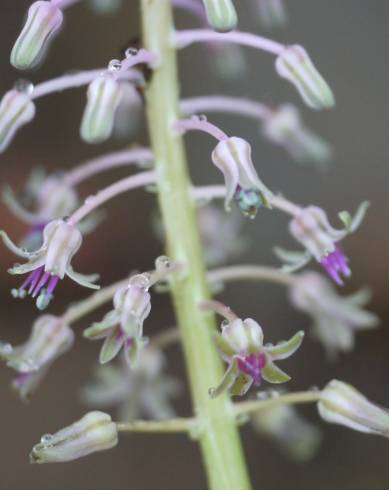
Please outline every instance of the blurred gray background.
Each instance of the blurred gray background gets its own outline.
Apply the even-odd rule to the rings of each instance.
[[[272,56],[248,50],[249,76],[238,82],[222,80],[208,70],[204,50],[197,45],[180,54],[182,89],[184,96],[212,93],[241,94],[269,103],[292,101],[301,107],[306,122],[335,146],[337,164],[326,174],[297,166],[279,149],[272,147],[259,139],[256,124],[236,117],[214,117],[226,132],[244,137],[253,143],[256,165],[262,178],[270,188],[281,191],[299,203],[315,203],[327,209],[334,220],[338,210],[355,208],[362,199],[370,199],[372,206],[365,223],[358,233],[347,240],[346,246],[354,274],[345,291],[352,291],[363,285],[370,285],[374,293],[371,308],[382,317],[382,328],[359,336],[353,355],[341,357],[336,364],[328,365],[321,347],[308,339],[286,368],[294,376],[289,389],[304,389],[337,378],[350,382],[378,403],[389,406],[388,305],[387,299],[389,266],[387,255],[389,240],[387,204],[389,142],[387,109],[389,78],[387,63],[389,6],[383,1],[345,0],[338,2],[301,0],[287,3],[290,22],[287,29],[272,35],[279,40],[304,45],[336,93],[337,106],[334,111],[316,113],[305,108],[291,86],[275,75]],[[88,379],[98,353],[99,343],[88,343],[79,337],[74,349],[56,363],[29,405],[22,404],[8,386],[13,373],[4,367],[0,370],[1,408],[0,490],[123,489],[146,490],[150,488],[199,490],[207,488],[197,447],[183,436],[122,436],[119,448],[66,465],[29,466],[27,455],[42,434],[55,430],[77,419],[85,410],[79,400],[79,391]],[[388,440],[367,436],[334,426],[325,426],[318,418],[312,406],[302,412],[324,429],[325,438],[321,450],[313,460],[303,466],[292,463],[269,441],[261,438],[248,426],[242,431],[254,488],[277,490],[287,486],[302,490],[382,490],[388,488]],[[80,161],[106,151],[123,147],[126,141],[113,141],[99,147],[90,147],[80,141],[78,131],[86,90],[80,89],[39,100],[37,117],[34,122],[20,132],[7,152],[0,157],[0,184],[9,183],[16,190],[22,189],[27,175],[34,166],[42,165],[48,169],[68,168]],[[151,230],[150,217],[154,209],[154,197],[138,192],[115,199],[106,208],[110,216],[95,233],[86,239],[76,261],[76,268],[84,272],[100,271],[103,284],[108,284],[134,269],[148,269],[162,249]],[[128,1],[118,17],[97,17],[81,2],[66,12],[66,25],[54,44],[44,66],[28,76],[35,83],[56,76],[67,70],[98,67],[119,56],[119,49],[139,33],[138,1]],[[284,289],[266,284],[240,285],[226,288],[222,298],[240,314],[254,317],[266,328],[268,340],[274,341],[308,325],[308,319],[296,313],[288,304]],[[0,253],[1,269],[1,339],[17,343],[25,339],[37,314],[31,302],[20,303],[12,300],[9,293],[16,281],[5,272],[14,259],[2,246]],[[270,250],[274,244],[292,245],[286,229],[287,219],[280,214],[263,212],[245,227],[251,242],[250,250],[239,260],[243,263],[276,263]],[[20,75],[9,64],[9,55],[29,1],[1,1],[0,92],[5,92]],[[210,164],[211,139],[192,133],[187,139],[193,178],[197,183],[220,182],[220,177]],[[147,334],[151,335],[174,322],[170,306],[165,298],[156,296],[153,301],[153,313],[147,324]],[[69,302],[86,296],[87,292],[66,281],[50,310],[60,314]],[[0,227],[8,230],[13,237],[20,237],[26,229],[0,204]],[[262,32],[248,11],[249,0],[236,0],[242,30]],[[80,189],[84,196],[126,173],[122,171],[91,180]],[[184,369],[178,348],[169,351],[169,371],[184,379]],[[181,413],[190,413],[187,392],[178,404]],[[179,26],[194,25],[190,16],[177,15]],[[146,143],[148,137],[140,131],[135,140]],[[81,331],[87,321],[75,327]]]

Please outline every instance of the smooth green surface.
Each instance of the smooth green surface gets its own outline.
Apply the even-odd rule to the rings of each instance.
[[[172,283],[172,292],[178,322],[180,327],[194,406],[194,411],[200,422],[199,440],[206,468],[210,490],[250,490],[250,486],[232,404],[226,394],[212,400],[207,391],[218,384],[223,374],[224,368],[214,346],[211,335],[215,328],[214,317],[198,309],[198,302],[209,298],[199,234],[193,205],[189,195],[189,179],[182,137],[173,134],[172,125],[177,118],[179,93],[177,75],[176,54],[170,42],[173,25],[170,0],[142,0],[143,37],[144,47],[161,55],[161,64],[154,71],[147,95],[149,127],[156,167],[159,174],[159,198],[167,239],[167,254],[173,259],[187,264],[187,274]]]

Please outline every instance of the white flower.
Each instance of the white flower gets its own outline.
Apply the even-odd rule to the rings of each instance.
[[[68,462],[88,455],[92,453],[110,449],[116,446],[118,442],[118,433],[117,426],[108,414],[98,411],[94,411],[86,414],[78,421],[52,435],[48,434],[42,436],[40,443],[34,446],[30,454],[30,462],[39,464],[50,463]]]
[[[82,244],[82,236],[79,230],[65,221],[59,219],[51,222],[45,226],[43,233],[43,244],[37,251],[29,252],[16,246],[4,231],[0,231],[0,237],[8,248],[17,255],[28,260],[25,264],[17,264],[8,271],[12,274],[16,275],[29,273],[28,277],[19,289],[13,289],[12,294],[16,297],[23,298],[28,294],[37,299],[37,307],[44,310],[53,298],[53,294],[59,281],[67,275],[71,279],[81,285],[93,289],[100,289],[93,282],[99,277],[95,275],[88,276],[75,272],[71,265],[71,260]]]
[[[252,161],[251,154],[251,147],[249,143],[243,139],[238,137],[230,137],[219,142],[213,151],[212,156],[212,160],[215,165],[224,175],[226,186],[226,191],[225,204],[226,210],[230,210],[230,204],[233,199],[237,201],[243,213],[253,218],[261,205],[270,206],[271,192],[262,182],[258,176]]]
[[[43,57],[50,42],[61,26],[63,21],[63,15],[61,9],[56,6],[54,2],[46,1],[36,1],[29,8],[26,22],[21,33],[16,41],[11,54],[11,64],[16,68],[22,70],[28,69],[34,67]]]
[[[323,389],[318,405],[319,415],[327,422],[342,425],[358,431],[373,434],[389,437],[389,410],[374,404],[368,400],[365,396],[350,385],[337,380],[333,380]]]
[[[283,52],[276,58],[276,69],[279,75],[294,84],[306,104],[310,107],[317,110],[322,109],[327,109],[332,108],[335,104],[334,96],[330,88],[327,83],[314,66],[305,49],[301,46],[297,45],[287,46]]]

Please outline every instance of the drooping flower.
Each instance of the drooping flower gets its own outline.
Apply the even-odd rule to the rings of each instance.
[[[357,431],[389,437],[389,410],[381,407],[371,402],[361,393],[352,386],[343,382],[336,380],[331,380],[322,391],[318,405],[318,410],[321,417],[327,422],[342,425]]]
[[[174,417],[175,413],[171,400],[176,397],[180,390],[180,386],[177,380],[163,373],[166,362],[163,352],[151,346],[147,346],[143,351],[138,364],[135,368],[130,368],[125,360],[116,366],[110,365],[99,366],[95,372],[95,381],[87,385],[82,393],[83,400],[89,405],[100,408],[117,406],[119,421],[129,421],[144,417],[152,419],[161,419]]]
[[[94,411],[86,414],[78,421],[67,427],[62,429],[54,434],[46,434],[42,437],[40,442],[34,446],[30,454],[30,462],[39,464],[48,463],[56,463],[72,461],[88,455],[92,453],[110,449],[114,447],[118,444],[118,433],[117,426],[108,414],[98,411]]]
[[[15,370],[19,373],[17,377],[13,382],[13,386],[19,393],[22,399],[28,398],[36,388],[53,362],[70,349],[74,342],[74,335],[73,331],[61,318],[51,315],[45,315],[38,318],[33,325],[30,337],[25,343],[17,347],[13,347],[9,344],[0,344],[0,359],[6,361],[7,365]]]
[[[339,351],[348,352],[353,349],[355,332],[372,329],[378,325],[379,321],[377,316],[363,308],[370,298],[369,290],[362,290],[350,296],[341,297],[331,283],[319,273],[308,271],[297,276],[290,287],[290,295],[293,305],[298,309],[310,315],[313,320],[314,335],[322,342],[329,356],[333,359]]]
[[[17,131],[23,126],[29,122],[34,118],[36,110],[35,105],[31,99],[29,90],[14,88],[6,93],[1,100],[0,105],[0,152],[2,152],[8,147]]]
[[[230,204],[233,199],[237,202],[243,213],[249,217],[254,218],[260,206],[264,205],[270,207],[271,192],[263,183],[258,176],[251,158],[251,147],[249,143],[243,139],[238,137],[231,137],[219,141],[212,154],[212,160],[215,165],[224,175],[226,186],[226,191],[225,204],[226,210],[230,210]]]
[[[339,213],[339,217],[345,225],[343,229],[336,229],[331,226],[324,210],[315,206],[309,206],[301,209],[294,217],[290,223],[289,229],[294,238],[303,245],[308,256],[315,258],[324,268],[330,277],[339,285],[344,285],[341,276],[348,277],[352,274],[348,264],[348,260],[340,248],[339,243],[342,240],[349,234],[355,232],[363,220],[367,210],[369,203],[365,201],[359,207],[353,218],[348,212],[344,211]],[[284,258],[288,260],[287,253]],[[290,261],[292,262],[292,252]],[[304,266],[307,261],[303,262]]]
[[[113,360],[122,348],[129,366],[136,365],[139,352],[147,342],[147,338],[143,337],[143,323],[150,313],[151,307],[151,299],[148,290],[150,286],[150,281],[148,275],[144,274],[139,274],[130,279],[128,287],[118,290],[113,298],[114,309],[107,314],[101,322],[95,323],[84,331],[84,337],[94,340],[105,339],[100,352],[100,363],[104,364]]]
[[[272,439],[289,457],[298,462],[304,462],[310,460],[316,453],[319,447],[321,440],[321,434],[319,429],[299,415],[297,411],[294,407],[287,405],[277,405],[256,412],[252,417],[253,425],[256,431]]]
[[[53,221],[46,225],[43,231],[43,246],[34,252],[29,252],[16,246],[4,231],[0,231],[0,237],[8,248],[18,256],[27,260],[25,264],[17,264],[8,271],[13,275],[30,274],[20,288],[12,290],[13,297],[23,298],[29,295],[37,299],[36,303],[38,308],[42,310],[48,306],[53,297],[56,288],[60,280],[67,276],[80,285],[93,289],[100,289],[94,282],[99,277],[95,275],[88,276],[75,272],[71,265],[71,260],[82,244],[82,234],[77,228],[60,219]]]
[[[16,41],[11,53],[11,63],[16,69],[24,70],[35,67],[45,54],[48,46],[54,36],[58,31],[62,24],[63,20],[63,15],[61,9],[53,2],[40,0],[33,3],[28,10],[27,19],[21,33]]]
[[[312,162],[321,165],[331,160],[332,150],[329,144],[303,124],[300,114],[297,108],[290,104],[283,104],[274,111],[270,112],[264,121],[261,129],[264,136],[271,142],[284,148],[291,157],[296,161],[304,163]]]
[[[215,334],[215,341],[221,356],[229,365],[222,380],[216,388],[211,388],[210,394],[213,398],[225,391],[229,391],[233,395],[244,395],[252,385],[259,386],[263,379],[268,382],[277,384],[289,381],[290,377],[273,363],[274,361],[286,359],[292,355],[301,345],[304,335],[304,331],[299,331],[288,341],[283,341],[275,345],[269,344],[263,345],[263,331],[257,322],[249,318],[244,320],[238,319],[222,324],[222,332]]]
[[[305,103],[310,107],[317,110],[324,109],[328,109],[334,107],[335,103],[335,99],[332,91],[327,83],[314,66],[307,52],[302,46],[296,45],[286,47],[284,51],[277,57],[275,66],[277,71],[280,76],[290,81],[297,89]]]
[[[106,140],[110,137],[114,126],[115,114],[120,103],[122,95],[122,89],[121,85],[114,75],[108,71],[97,78],[89,85],[87,93],[87,103],[83,115],[80,130],[80,134],[83,140],[91,144],[100,143]]]
[[[236,10],[233,4],[232,0],[203,0],[209,24],[216,30],[222,32],[226,32],[231,30],[235,28],[237,24],[238,20]]]

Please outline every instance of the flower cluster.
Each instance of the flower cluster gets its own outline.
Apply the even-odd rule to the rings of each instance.
[[[230,322],[226,321],[222,325],[222,332],[215,335],[215,342],[222,357],[229,365],[223,378],[218,386],[210,390],[211,397],[215,397],[225,391],[229,391],[233,395],[244,395],[252,385],[260,386],[263,378],[266,382],[279,384],[289,381],[290,377],[277,366],[274,361],[286,359],[295,353],[302,343],[304,332],[298,332],[288,341],[283,341],[276,344],[263,344],[264,337],[262,329],[257,322],[249,318],[244,320],[236,319]]]

